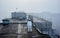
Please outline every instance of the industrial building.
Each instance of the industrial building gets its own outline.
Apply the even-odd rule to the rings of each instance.
[[[12,16],[11,14],[12,18],[13,19],[17,19],[22,20],[26,19],[26,13],[24,12],[12,12]]]

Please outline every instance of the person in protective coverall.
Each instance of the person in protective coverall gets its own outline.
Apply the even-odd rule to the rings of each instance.
[[[29,19],[27,23],[28,32],[32,32],[32,21]]]

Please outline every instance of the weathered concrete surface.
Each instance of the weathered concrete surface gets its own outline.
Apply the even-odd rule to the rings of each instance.
[[[27,32],[27,25],[25,24],[10,24],[6,26],[1,26],[4,24],[0,25],[0,33],[8,33],[6,34],[0,35],[0,38],[25,38],[27,33],[26,30]],[[26,20],[21,20],[23,21],[17,20],[13,20],[13,23],[24,23],[28,21]]]

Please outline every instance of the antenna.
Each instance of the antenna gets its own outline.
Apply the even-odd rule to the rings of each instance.
[[[16,12],[17,10],[19,8],[16,8]]]
[[[17,11],[15,12],[19,12],[19,9],[18,8],[14,9]]]

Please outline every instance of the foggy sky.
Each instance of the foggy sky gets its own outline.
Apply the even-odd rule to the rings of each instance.
[[[60,0],[0,0],[0,12],[1,16],[3,13],[6,17],[6,14],[9,14],[9,16],[11,11],[15,11],[17,7],[19,11],[23,11],[28,13],[31,12],[39,12],[37,13],[41,12],[46,11],[54,13],[59,13],[60,11],[60,2],[59,4]]]

